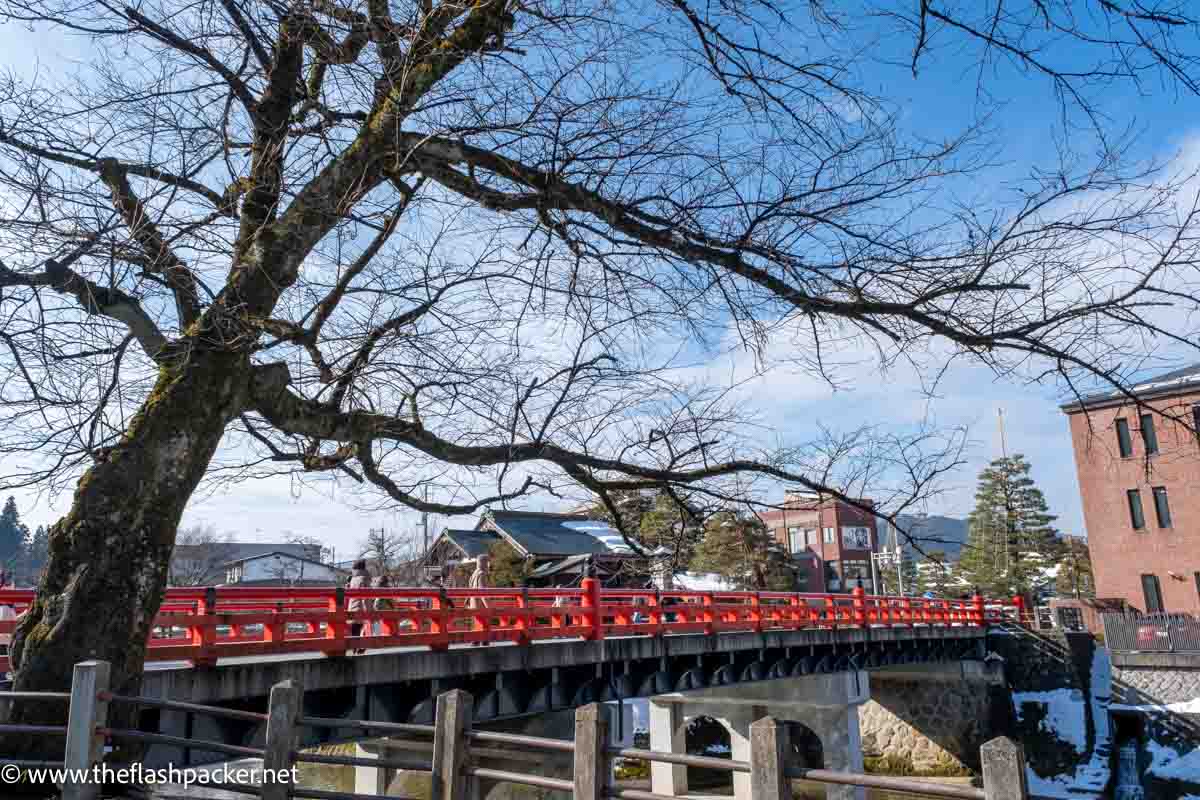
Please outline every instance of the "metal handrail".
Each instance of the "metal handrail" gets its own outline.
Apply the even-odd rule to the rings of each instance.
[[[149,707],[184,711],[220,717],[256,722],[263,722],[267,720],[267,714],[263,713],[217,707],[163,699],[134,696],[117,695],[107,691],[97,692],[98,699],[114,703],[122,703],[140,705]]]
[[[424,725],[409,723],[376,722],[365,720],[357,720],[333,718],[311,717],[305,716],[298,719],[297,724],[312,727],[335,728],[349,727],[364,730],[374,730],[432,736],[434,735],[434,727],[430,725]]]
[[[292,759],[299,762],[345,766],[352,766],[377,767],[417,771],[432,772],[432,765],[430,761],[364,758],[308,753],[301,751],[293,751]]]
[[[574,792],[574,782],[569,780],[530,775],[502,770],[471,766],[467,766],[462,770],[466,775],[479,778],[522,784],[555,791]]]
[[[25,733],[39,735],[66,735],[67,730],[66,726],[44,725],[6,724],[0,724],[0,733]]]
[[[16,691],[8,690],[6,691],[0,691],[0,699],[50,700],[60,700],[69,701],[71,696],[69,693],[57,692],[27,691]]]
[[[934,783],[898,777],[793,767],[787,770],[788,777],[811,780],[822,783],[828,783],[922,794],[955,800],[987,800],[983,790],[974,787],[958,786]]]
[[[709,756],[701,756],[685,754],[666,753],[635,748],[610,748],[605,751],[611,757],[616,757],[643,760],[719,770],[749,773],[751,765],[747,762]]]
[[[476,730],[466,731],[467,740],[482,742],[512,745],[564,752],[575,752],[575,742],[568,740],[556,739],[508,733]]]
[[[222,743],[126,729],[100,728],[96,732],[113,740],[137,741],[153,744],[161,744],[184,747],[194,750],[223,753],[248,757],[261,757],[266,752],[261,749],[236,745],[230,745]]]

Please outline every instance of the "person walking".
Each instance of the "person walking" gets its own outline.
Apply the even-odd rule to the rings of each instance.
[[[353,563],[351,576],[347,585],[348,589],[370,588],[372,583],[366,560],[360,559]],[[355,596],[347,601],[347,611],[351,614],[360,613],[366,610],[364,600]],[[361,637],[364,627],[362,621],[351,621],[348,634],[352,637]],[[357,655],[366,652],[362,648],[354,651]]]
[[[476,567],[469,580],[468,589],[486,589],[490,581],[490,559],[488,555],[484,554],[477,557],[476,562]],[[473,610],[487,607],[486,597],[478,596],[472,596],[469,601],[469,607]],[[476,642],[473,646],[482,646],[484,642]]]
[[[394,601],[390,598],[384,597],[380,597],[373,601],[374,611],[389,611],[394,610]],[[375,579],[374,584],[375,588],[391,588],[391,583],[390,577],[386,574],[382,574]],[[376,635],[382,634],[382,620],[374,622],[374,631]]]

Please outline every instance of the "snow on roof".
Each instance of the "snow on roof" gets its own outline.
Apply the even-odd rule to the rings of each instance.
[[[675,574],[674,579],[675,587],[682,590],[699,591],[735,591],[736,587],[729,581],[716,573],[699,573],[686,572]]]
[[[564,527],[590,535],[604,544],[610,552],[629,554],[634,552],[625,541],[620,532],[604,521],[586,520],[579,521],[568,521],[561,523]]]

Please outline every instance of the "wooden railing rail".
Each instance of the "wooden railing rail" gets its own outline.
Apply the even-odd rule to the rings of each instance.
[[[737,800],[792,800],[791,779],[800,778],[827,784],[875,788],[957,800],[1028,800],[1024,755],[1020,745],[1002,737],[982,745],[983,787],[954,786],[898,777],[795,767],[789,763],[794,757],[786,723],[767,717],[750,724],[750,761],[608,746],[607,720],[599,703],[577,709],[573,741],[473,729],[473,697],[458,689],[438,695],[433,726],[302,716],[303,689],[295,680],[284,681],[272,687],[267,714],[113,694],[107,687],[109,664],[95,660],[76,665],[71,695],[37,693],[40,699],[70,699],[69,723],[52,731],[67,738],[63,766],[75,771],[63,786],[62,797],[71,800],[96,800],[101,786],[86,778],[103,757],[105,741],[128,741],[203,749],[241,758],[259,757],[267,774],[286,775],[298,762],[431,772],[434,800],[469,800],[471,779],[498,780],[572,794],[575,800],[665,800],[665,795],[614,786],[609,779],[613,758],[628,758],[749,774],[749,797]],[[145,704],[265,723],[264,746],[257,748],[106,726],[110,702]],[[306,753],[299,746],[301,729],[307,725],[432,737],[431,758],[367,758]],[[525,750],[571,753],[574,778],[556,778],[480,766],[479,759],[505,752],[478,748],[501,744]],[[371,800],[375,795],[309,789],[294,785],[290,777],[258,785],[221,784],[220,788],[273,800],[303,797],[319,800]],[[0,761],[30,768],[59,766],[58,762]],[[9,726],[33,731],[55,726]],[[0,698],[22,696],[29,693],[0,693]]]
[[[524,645],[549,639],[600,639],[625,636],[713,635],[725,632],[920,626],[977,627],[1025,619],[1021,598],[999,601],[980,597],[948,599],[867,595],[860,587],[846,594],[603,589],[596,579],[585,579],[581,588],[523,589],[480,589],[293,587],[236,587],[169,589],[157,616],[146,654],[146,661],[183,661],[211,667],[221,658],[306,653],[341,656],[349,651],[418,646],[439,650],[462,644],[514,643]],[[33,590],[0,589],[0,603],[22,612],[33,600]],[[0,643],[16,629],[17,620],[0,620]],[[0,655],[0,673],[8,671],[7,655]],[[374,608],[378,599],[391,608]]]

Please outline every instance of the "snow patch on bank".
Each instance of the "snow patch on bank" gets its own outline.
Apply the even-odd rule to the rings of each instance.
[[[1069,798],[1079,800],[1094,791],[1097,797],[1109,780],[1110,766],[1105,745],[1111,742],[1107,701],[1111,694],[1111,665],[1106,651],[1099,648],[1095,651],[1091,668],[1091,696],[1087,701],[1091,703],[1095,732],[1095,747],[1087,762],[1079,765],[1073,773],[1043,778],[1027,767],[1030,795],[1051,798]],[[1073,698],[1073,689],[1059,689],[1054,691],[1014,693],[1013,700],[1018,714],[1024,714],[1023,702],[1035,702],[1045,704],[1046,715],[1039,725],[1039,731],[1072,745],[1081,755],[1086,753],[1087,743],[1086,716],[1083,702]]]

